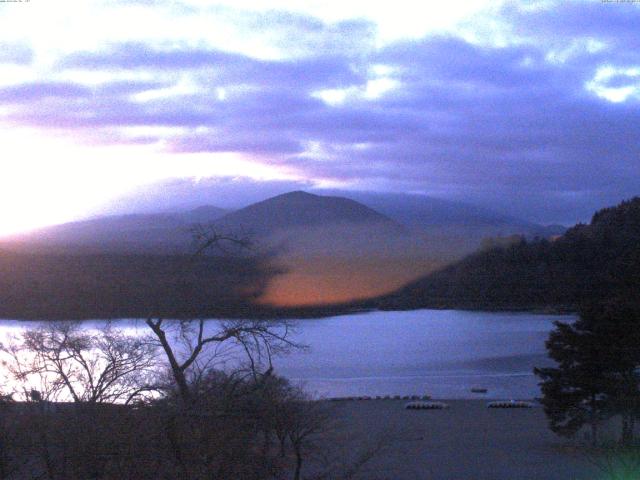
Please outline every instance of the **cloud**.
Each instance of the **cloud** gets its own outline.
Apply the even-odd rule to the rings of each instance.
[[[5,64],[28,65],[33,61],[34,54],[32,50],[28,45],[21,43],[4,43],[0,42],[0,64]]]
[[[19,124],[60,129],[120,144],[151,143],[177,155],[196,152],[237,152],[296,173],[312,181],[335,180],[359,187],[383,185],[388,189],[435,192],[542,221],[571,221],[570,217],[638,193],[640,173],[638,126],[640,121],[640,55],[637,27],[640,23],[640,9],[631,5],[573,1],[549,2],[533,9],[512,1],[500,9],[495,20],[508,35],[502,44],[474,41],[455,31],[376,46],[376,25],[362,20],[329,23],[307,16],[276,10],[248,16],[235,9],[218,7],[218,14],[243,28],[251,38],[251,30],[271,38],[271,44],[290,55],[279,58],[228,51],[202,43],[148,40],[110,43],[99,50],[73,51],[56,62],[48,79],[0,88],[0,100],[10,107],[5,119]],[[95,85],[60,78],[80,78],[88,72],[104,77]],[[136,79],[117,80],[124,73]],[[478,17],[478,32],[486,18]]]
[[[512,25],[520,36],[527,36],[538,41],[548,44],[566,44],[566,40],[575,41],[580,39],[589,38],[610,44],[611,46],[620,48],[619,54],[638,45],[637,24],[640,13],[640,6],[634,2],[594,2],[578,0],[568,0],[560,2],[548,2],[540,8],[529,9],[526,2],[510,2],[504,5],[500,14],[508,24]]]
[[[0,88],[0,100],[7,103],[16,103],[20,104],[46,100],[48,98],[54,98],[63,100],[77,98],[81,98],[91,94],[90,89],[82,86],[63,82],[35,82],[24,84],[16,85]]]
[[[120,198],[101,208],[101,211],[113,214],[128,213],[134,211],[142,213],[170,212],[187,210],[206,205],[210,205],[227,209],[237,209],[272,196],[296,190],[306,190],[313,187],[313,182],[281,180],[256,180],[245,177],[219,177],[199,179],[191,178],[169,180],[148,185],[133,194]]]
[[[265,136],[254,133],[245,137],[236,135],[223,134],[213,131],[205,134],[199,134],[188,136],[182,136],[173,142],[170,147],[173,152],[193,153],[200,152],[236,152],[251,153],[263,155],[276,154],[290,154],[300,152],[302,148],[300,143],[294,139],[289,139],[280,137],[276,137],[269,135]]]
[[[152,69],[184,69],[218,65],[237,66],[249,60],[244,56],[215,50],[199,49],[159,49],[143,43],[124,43],[113,45],[101,52],[78,52],[63,58],[59,64],[59,68],[106,69],[120,69],[127,70],[143,68]]]
[[[350,67],[349,60],[341,56],[333,56],[322,53],[313,57],[294,60],[257,60],[246,55],[205,48],[191,48],[187,47],[161,48],[142,43],[126,43],[113,45],[105,50],[97,52],[79,52],[62,59],[57,67],[63,69],[103,69],[107,71],[119,70],[158,71],[168,71],[174,74],[181,71],[199,69],[204,78],[219,85],[246,83],[252,85],[267,86],[273,84],[281,85],[286,84],[292,88],[299,87],[305,88],[317,86],[339,87],[362,81],[363,77]]]

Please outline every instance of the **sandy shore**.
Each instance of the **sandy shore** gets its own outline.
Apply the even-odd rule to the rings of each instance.
[[[341,436],[339,448],[353,452],[380,439],[387,445],[365,468],[358,478],[400,480],[472,480],[511,480],[515,479],[584,480],[605,477],[585,455],[569,443],[548,430],[546,418],[540,405],[529,409],[489,409],[485,400],[455,400],[445,401],[451,408],[444,410],[406,410],[404,400],[354,400],[350,401],[330,402],[334,417],[339,421]]]

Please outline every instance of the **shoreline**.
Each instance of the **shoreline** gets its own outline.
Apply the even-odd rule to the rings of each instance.
[[[404,395],[364,396],[323,397],[314,399],[311,401],[322,402],[336,403],[349,402],[381,402],[385,401],[408,402],[418,401],[433,402],[484,402],[486,403],[498,401],[505,402],[511,401],[518,402],[530,402],[536,407],[542,407],[538,398],[524,397],[493,397],[488,394],[482,397],[483,394],[476,394],[476,397],[472,398],[444,397],[433,397],[429,395]]]
[[[196,321],[202,319],[206,321],[229,320],[262,320],[266,321],[283,320],[311,320],[381,312],[447,311],[477,313],[514,314],[549,316],[559,316],[577,315],[576,310],[538,307],[524,308],[513,307],[475,308],[468,305],[454,306],[422,306],[414,308],[355,307],[342,309],[340,306],[331,305],[322,307],[315,307],[266,308],[258,306],[254,311],[254,315],[242,315],[247,311],[226,313],[226,315],[198,317],[182,317],[178,315],[165,319],[179,321],[191,320]],[[0,318],[0,322],[5,321],[30,322],[69,321],[89,322],[94,321],[120,321],[143,320],[147,317],[135,316],[108,316],[104,317],[94,316],[52,316],[47,318],[15,315],[11,318]]]

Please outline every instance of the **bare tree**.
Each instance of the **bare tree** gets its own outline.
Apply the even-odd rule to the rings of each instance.
[[[191,228],[191,233],[195,247],[193,255],[194,260],[205,254],[213,250],[221,252],[228,255],[241,253],[253,250],[255,246],[250,233],[236,234],[229,235],[218,232],[214,226],[208,225],[197,224]]]
[[[148,335],[129,334],[109,324],[96,330],[71,322],[47,323],[19,335],[0,349],[0,353],[14,381],[13,389],[32,404],[26,406],[18,428],[27,447],[18,449],[20,457],[43,478],[54,480],[69,478],[137,478],[232,479],[301,479],[303,466],[317,478],[352,478],[377,450],[367,450],[353,462],[325,461],[326,442],[337,443],[326,433],[331,424],[326,403],[312,401],[301,391],[273,373],[273,357],[301,347],[292,338],[292,324],[286,321],[252,320],[203,320],[170,320],[156,313],[144,319]],[[209,295],[207,291],[193,293],[200,274],[211,266],[204,252],[225,242],[240,250],[248,247],[247,241],[221,236],[203,228],[196,232],[200,244],[192,270],[183,272],[191,277],[175,284],[188,301]],[[155,392],[151,401],[133,408],[126,405],[150,391]],[[74,406],[48,404],[58,400],[72,401]],[[201,316],[207,315],[195,301],[192,309]],[[243,290],[242,282],[229,282],[231,289]],[[170,376],[168,383],[159,379],[158,370]],[[171,311],[157,307],[156,312]],[[229,298],[238,299],[234,292]]]
[[[272,369],[272,359],[274,355],[284,353],[293,348],[303,348],[290,339],[292,326],[288,321],[240,320],[214,321],[208,322],[202,319],[190,321],[171,321],[163,319],[147,318],[145,323],[152,331],[165,355],[174,381],[183,402],[190,403],[193,399],[191,384],[195,372],[204,370],[213,363],[229,358],[229,354],[234,355],[236,360],[244,359],[247,373],[257,378],[261,368]]]
[[[108,323],[99,329],[83,328],[78,322],[48,322],[33,330],[26,330],[1,348],[6,368],[15,381],[14,388],[19,389],[26,400],[68,400],[87,403],[128,403],[155,388],[153,379],[156,369],[156,347],[147,337],[127,334]]]
[[[317,455],[322,449],[322,440],[331,426],[331,417],[326,405],[318,402],[312,401],[298,389],[294,389],[279,406],[279,415],[280,425],[278,425],[282,430],[278,429],[280,433],[284,432],[291,446],[295,461],[293,480],[300,480],[302,472],[303,462],[307,456]]]
[[[144,321],[157,340],[158,347],[163,351],[174,381],[183,402],[190,403],[193,399],[190,383],[198,376],[198,372],[206,371],[211,365],[228,358],[226,354],[231,353],[236,362],[242,359],[247,372],[256,379],[261,369],[272,370],[272,359],[274,355],[285,353],[293,348],[303,348],[291,339],[292,324],[287,321],[245,320],[206,321],[202,318],[189,320],[173,321],[151,315]],[[255,252],[255,245],[248,236],[226,235],[221,234],[212,227],[198,225],[191,231],[196,245],[191,264],[195,265],[211,251],[222,252],[227,255],[234,255]],[[185,264],[185,270],[177,274],[186,277],[193,273],[189,271],[189,264]],[[229,285],[230,290],[238,286]]]
[[[77,322],[49,322],[15,336],[0,349],[5,369],[11,378],[9,383],[16,394],[29,403],[20,407],[17,436],[22,441],[21,455],[30,469],[37,471],[50,480],[68,478],[102,478],[111,459],[121,450],[120,444],[128,436],[126,419],[134,418],[135,410],[125,406],[137,399],[141,399],[157,388],[155,380],[158,363],[156,359],[157,348],[147,337],[127,333],[108,324],[100,328],[90,328]]]

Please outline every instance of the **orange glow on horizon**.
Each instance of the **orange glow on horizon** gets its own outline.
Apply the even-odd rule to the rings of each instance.
[[[421,276],[443,266],[442,262],[438,262],[425,258],[375,258],[345,259],[326,257],[318,257],[311,259],[294,258],[287,262],[289,271],[273,279],[259,303],[282,307],[289,307],[333,304],[368,298],[388,293]]]

